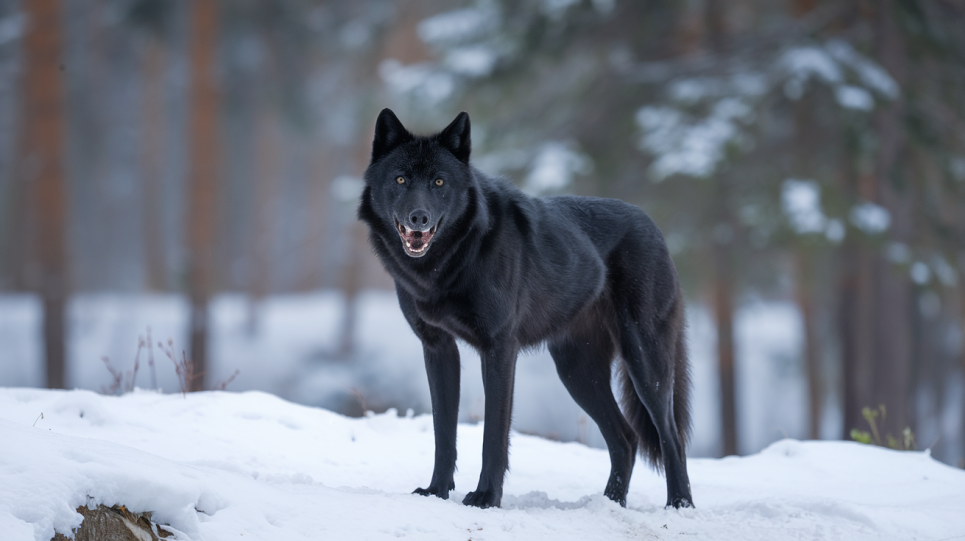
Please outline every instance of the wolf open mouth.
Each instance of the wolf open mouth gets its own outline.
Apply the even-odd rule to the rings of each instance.
[[[434,236],[438,226],[438,224],[434,226],[425,232],[411,229],[401,224],[396,220],[397,229],[403,242],[403,246],[407,254],[412,257],[421,257],[427,252],[429,244]]]

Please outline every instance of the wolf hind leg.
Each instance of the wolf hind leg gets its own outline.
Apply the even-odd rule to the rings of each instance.
[[[639,400],[638,404],[627,404],[644,450],[653,464],[663,467],[667,483],[667,507],[693,507],[692,495],[686,466],[685,441],[688,426],[678,426],[678,422],[689,423],[688,405],[677,402],[687,399],[687,389],[680,389],[679,396],[675,396],[675,388],[679,388],[676,377],[680,377],[685,385],[688,374],[679,371],[686,371],[686,363],[678,363],[677,354],[686,355],[684,351],[676,351],[684,346],[678,335],[683,332],[682,325],[672,318],[650,330],[642,329],[633,323],[634,318],[624,317],[622,323],[620,344],[625,370],[624,385],[630,384],[633,392],[625,392],[625,401]],[[639,408],[641,404],[649,415],[649,420]]]
[[[578,405],[596,422],[606,442],[611,462],[611,471],[604,493],[607,497],[625,507],[628,488],[636,453],[636,436],[619,409],[611,388],[611,368],[615,347],[609,332],[598,327],[594,330],[576,328],[549,343],[549,349],[562,382]]]

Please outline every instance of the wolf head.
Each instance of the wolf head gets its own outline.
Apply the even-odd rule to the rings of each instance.
[[[381,232],[392,231],[405,254],[415,259],[427,255],[434,240],[449,236],[447,228],[464,215],[471,202],[474,179],[469,163],[470,147],[470,119],[465,112],[460,113],[443,131],[430,136],[417,136],[410,133],[391,110],[384,108],[377,119],[370,166],[365,173],[366,186],[363,192],[359,215],[376,232],[377,227]]]

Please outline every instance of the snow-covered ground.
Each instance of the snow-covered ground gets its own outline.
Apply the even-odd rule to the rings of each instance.
[[[321,406],[338,411],[361,411],[360,405],[379,412],[388,407],[424,413],[430,410],[421,346],[405,322],[392,291],[368,291],[357,300],[358,321],[353,335],[354,353],[348,360],[332,357],[342,330],[343,297],[333,290],[308,294],[266,297],[255,309],[258,325],[251,333],[249,300],[241,295],[220,295],[212,302],[211,383],[216,383],[241,370],[228,391],[262,390],[299,403]],[[807,424],[805,380],[800,362],[800,321],[795,307],[785,303],[747,303],[737,315],[737,392],[741,453],[755,452],[784,437],[805,437]],[[107,357],[116,369],[132,369],[138,340],[150,327],[154,343],[171,339],[177,352],[186,347],[188,306],[182,297],[171,295],[82,294],[72,297],[68,305],[68,386],[98,391],[112,381],[101,357]],[[517,366],[513,423],[516,430],[565,441],[578,441],[601,448],[605,445],[596,427],[569,396],[559,379],[546,349],[522,355]],[[35,296],[1,295],[0,306],[0,386],[43,386],[40,302]],[[694,426],[691,456],[717,456],[719,452],[719,394],[714,352],[715,332],[709,316],[698,306],[689,306],[689,338],[695,387],[693,395]],[[461,421],[468,422],[482,417],[484,403],[478,354],[462,344]],[[169,393],[178,389],[172,363],[154,347],[157,385]],[[824,435],[834,439],[842,432],[835,404],[828,404]],[[147,352],[142,351],[137,384],[144,389],[152,387]]]
[[[607,452],[575,443],[561,443],[514,432],[511,441],[511,470],[506,481],[503,509],[478,510],[457,503],[475,484],[481,461],[482,425],[460,424],[456,489],[449,502],[409,494],[430,479],[433,453],[431,417],[398,415],[394,412],[355,419],[292,403],[262,392],[210,392],[186,395],[139,391],[115,398],[90,392],[0,388],[0,538],[11,541],[46,541],[79,525],[78,505],[120,504],[135,512],[152,511],[156,520],[178,531],[178,540],[262,539],[266,540],[411,538],[420,540],[711,539],[939,540],[965,538],[965,473],[932,460],[927,453],[891,451],[855,443],[778,441],[755,456],[688,460],[696,510],[666,510],[664,479],[638,463],[624,510],[601,495],[609,470]]]

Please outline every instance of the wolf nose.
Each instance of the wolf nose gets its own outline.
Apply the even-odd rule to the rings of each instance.
[[[409,216],[409,221],[412,227],[421,227],[427,225],[429,221],[430,216],[428,211],[423,209],[418,209],[411,212]]]

